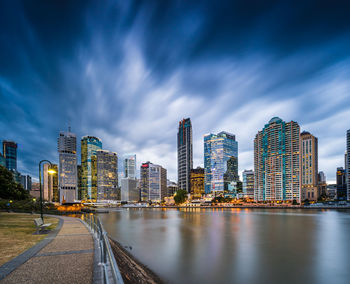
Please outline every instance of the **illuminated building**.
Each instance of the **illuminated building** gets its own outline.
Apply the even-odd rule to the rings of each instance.
[[[347,155],[346,156],[346,162],[345,160],[346,166],[346,175],[347,193],[347,200],[350,201],[350,128],[348,131],[347,129],[346,147],[347,147],[346,150]]]
[[[50,165],[48,164],[44,164],[43,167],[43,199],[50,202],[59,202],[58,181],[58,169],[57,165],[53,164],[52,168],[55,172],[56,173],[50,174],[48,172],[49,168],[50,170]]]
[[[104,150],[96,150],[97,166],[97,200],[117,200],[118,178],[118,160],[117,153],[112,152]]]
[[[74,202],[77,198],[77,167],[76,144],[76,135],[70,131],[70,128],[68,132],[60,132],[58,139],[59,165],[59,174],[58,178],[59,194],[59,198],[60,204],[64,202],[69,203]]]
[[[81,198],[83,200],[97,200],[97,167],[96,154],[97,150],[102,150],[102,142],[99,138],[92,136],[84,136],[81,140],[81,160],[82,174],[82,178],[81,183],[82,181]]]
[[[319,189],[318,191],[320,195],[326,197],[327,195],[327,186],[326,177],[323,171],[320,171],[318,174],[318,185]]]
[[[125,154],[123,158],[124,173],[124,177],[127,178],[131,178],[135,179],[136,177],[136,156],[135,154],[131,155],[132,154]]]
[[[138,181],[137,179],[128,177],[129,178],[122,178],[121,181],[121,201],[132,202],[139,202],[140,200],[140,191],[138,185]]]
[[[169,180],[167,180],[167,196],[170,197],[174,195],[175,195],[175,194],[178,189],[177,183]]]
[[[308,132],[303,131],[300,136],[300,149],[301,171],[301,199],[304,200],[308,199],[316,202],[319,196],[318,189],[319,191],[318,182],[318,139],[314,136]]]
[[[254,142],[254,170],[255,174],[254,199],[257,201],[295,201],[300,202],[300,159],[299,152],[300,128],[297,122],[292,121],[287,123],[277,117],[273,117],[265,126],[262,131],[257,132]]]
[[[3,143],[3,156],[5,160],[6,168],[11,171],[17,171],[17,145],[16,143],[12,141],[8,141],[4,140]]]
[[[178,188],[185,190],[190,194],[190,172],[193,167],[193,156],[192,133],[192,127],[190,118],[180,120],[179,124],[177,137],[178,157]]]
[[[150,162],[142,163],[140,171],[141,173],[141,201],[147,201],[158,202],[162,201],[167,194],[167,170],[158,165],[155,165]]]
[[[221,132],[216,135],[212,134],[208,134],[204,136],[204,159],[205,181],[205,193],[208,194],[212,192],[216,192],[233,191],[234,185],[239,180],[238,173],[238,143],[235,138],[235,135],[225,132]]]
[[[191,194],[193,198],[201,198],[204,193],[205,195],[204,180],[204,168],[198,167],[196,169],[192,169],[191,171],[190,178]]]
[[[346,189],[347,191],[346,184],[346,175],[345,171],[343,167],[339,167],[337,168],[336,177],[336,189],[337,199],[340,200],[346,200]]]
[[[242,185],[243,197],[246,198],[254,199],[254,171],[252,170],[244,170],[242,174],[243,176],[243,181]]]
[[[76,199],[81,200],[82,198],[82,173],[82,169],[81,165],[77,165],[77,178],[78,198]]]

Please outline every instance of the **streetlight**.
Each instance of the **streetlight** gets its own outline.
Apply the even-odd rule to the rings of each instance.
[[[50,165],[50,167],[48,171],[49,174],[53,174],[57,172],[54,170],[51,162],[47,160],[43,160],[39,162],[39,175],[40,193],[40,212],[42,221],[44,222],[43,217],[43,205],[42,190],[41,175],[42,177],[41,170],[41,164],[44,163],[49,163]]]

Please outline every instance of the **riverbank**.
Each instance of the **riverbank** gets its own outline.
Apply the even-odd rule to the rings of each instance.
[[[125,207],[120,207],[123,208],[128,208],[155,209],[334,209],[338,210],[341,209],[345,209],[349,210],[350,206],[269,206],[261,205],[251,206],[247,205],[237,206],[221,206],[217,205],[219,206],[151,206],[139,207],[135,206]]]
[[[128,252],[120,243],[113,239],[109,238],[112,249],[120,271],[124,281],[124,283],[130,284],[137,283],[150,283],[157,284],[164,283],[154,272],[141,263]]]

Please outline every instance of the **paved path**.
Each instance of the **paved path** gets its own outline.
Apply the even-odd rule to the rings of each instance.
[[[92,236],[82,222],[78,218],[65,217],[61,217],[64,222],[62,227],[54,239],[31,258],[8,275],[4,279],[0,281],[1,284],[6,283],[92,283],[93,271],[93,264],[94,248]]]

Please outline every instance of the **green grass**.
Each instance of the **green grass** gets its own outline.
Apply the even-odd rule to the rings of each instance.
[[[0,259],[0,266],[17,256],[36,244],[36,243],[45,238],[46,235],[33,235],[34,232],[36,232],[36,228],[34,224],[34,219],[40,217],[40,215],[36,214],[7,213],[1,212],[0,215],[0,252],[1,250]],[[53,223],[48,229],[54,229],[57,225],[59,220],[57,218],[49,217],[44,217],[44,223]]]

